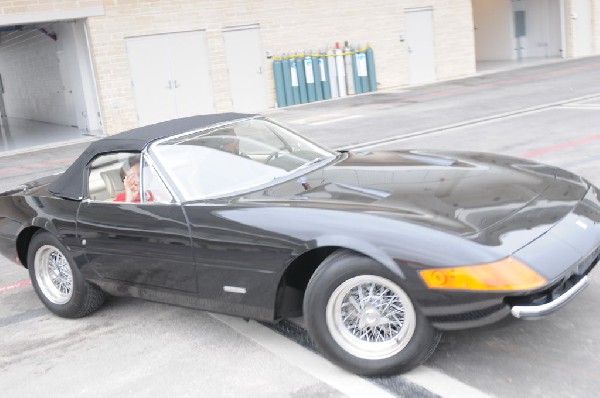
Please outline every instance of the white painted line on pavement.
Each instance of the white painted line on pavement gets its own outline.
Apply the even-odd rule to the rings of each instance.
[[[519,117],[523,115],[546,111],[550,109],[556,109],[580,102],[600,98],[600,93],[587,95],[569,99],[521,109],[464,121],[461,122],[413,132],[372,141],[342,146],[334,149],[341,150],[361,150],[377,147],[424,136],[428,136],[445,133],[466,127],[470,127],[475,125],[491,123],[500,120]]]
[[[317,125],[332,123],[340,121],[362,117],[361,115],[354,115],[342,114],[336,113],[338,114],[322,114],[306,118],[298,119],[287,122],[291,124],[310,125],[314,126]]]
[[[269,351],[350,397],[394,397],[390,393],[368,380],[344,370],[319,355],[314,353],[289,339],[254,321],[246,321],[240,318],[210,313],[213,317],[254,341]],[[403,378],[444,398],[486,398],[490,396],[470,386],[443,373],[426,366],[421,366],[416,369],[402,375]]]
[[[347,114],[333,113],[330,113],[326,114],[321,114],[294,120],[289,121],[288,123],[299,124],[303,125],[327,120],[332,119],[336,119],[336,118],[348,116]]]
[[[600,108],[600,104],[565,104],[558,108],[559,109],[566,109],[591,110],[599,110]]]
[[[443,373],[426,366],[421,366],[401,376],[405,379],[445,398],[487,398],[491,396],[479,390],[449,376]]]
[[[253,321],[246,321],[240,318],[210,313],[213,317],[227,325],[243,335],[251,339],[269,351],[346,395],[350,397],[363,398],[367,397],[388,398],[395,397],[385,390],[359,376],[344,370],[318,355],[277,333]]]
[[[361,115],[350,115],[348,116],[340,117],[333,119],[326,120],[317,122],[307,123],[310,125],[314,126],[326,124],[333,123],[341,121],[359,118],[364,117]]]

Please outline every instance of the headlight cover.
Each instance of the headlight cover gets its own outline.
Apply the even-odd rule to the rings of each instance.
[[[440,268],[423,270],[419,271],[426,285],[431,289],[460,290],[491,291],[509,291],[532,290],[543,286],[548,282],[545,278],[541,276],[526,265],[513,257],[508,257],[497,262],[483,264],[449,268]]]

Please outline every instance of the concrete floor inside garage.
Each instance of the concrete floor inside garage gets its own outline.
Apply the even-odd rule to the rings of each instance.
[[[478,61],[476,63],[476,75],[491,73],[534,66],[556,62],[565,61],[565,59],[560,57],[533,57],[529,58],[525,58],[520,60],[500,60]]]
[[[0,153],[17,152],[40,147],[60,145],[66,142],[86,141],[102,135],[101,131],[88,132],[75,127],[9,117],[7,118],[0,118]]]
[[[495,73],[496,72],[527,67],[562,61],[566,59],[558,57],[533,57],[531,58],[526,58],[519,60],[500,60],[478,61],[477,60],[476,67],[477,74]]]

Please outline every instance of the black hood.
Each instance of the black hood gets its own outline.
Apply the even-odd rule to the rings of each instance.
[[[311,189],[299,191],[297,181],[284,184],[268,191],[270,199],[290,197],[292,191],[299,206],[325,206],[329,203],[349,211],[369,212],[434,227],[457,235],[478,237],[485,234],[501,235],[513,229],[526,230],[535,226],[537,236],[571,211],[577,202],[584,196],[588,186],[581,178],[557,168],[521,159],[489,154],[421,151],[390,151],[386,152],[353,152],[338,162],[305,176]]]

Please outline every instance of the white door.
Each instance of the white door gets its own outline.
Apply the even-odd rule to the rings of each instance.
[[[166,36],[149,36],[130,39],[126,41],[138,118],[141,125],[146,125],[176,118],[176,111],[174,94],[170,74],[169,60],[166,56],[168,41]]]
[[[512,21],[515,53],[513,58],[518,60],[526,58],[557,57],[562,55],[562,16],[560,0],[524,0],[512,3],[513,17]]]
[[[126,39],[138,117],[140,125],[146,125],[181,117],[214,112],[212,89],[208,67],[208,59],[204,32],[186,32]]]
[[[187,32],[185,33],[176,33],[168,35],[170,52],[172,81],[177,117],[184,117],[215,112],[214,105],[212,85],[209,71],[208,54],[204,32]]]
[[[267,97],[266,99],[263,59],[263,53],[261,48],[259,27],[241,27],[228,29],[223,32],[224,38],[231,94],[234,111],[250,113],[264,111],[267,107]]]
[[[409,62],[409,81],[411,85],[422,84],[432,82],[436,80],[435,67],[435,56],[434,39],[432,21],[432,9],[428,7],[423,8],[407,9],[405,11],[406,37]]]

